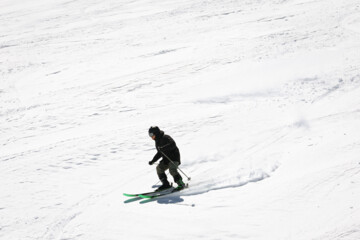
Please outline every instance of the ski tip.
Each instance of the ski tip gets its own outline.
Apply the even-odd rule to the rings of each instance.
[[[129,197],[133,197],[137,195],[131,194],[123,193],[123,195]]]

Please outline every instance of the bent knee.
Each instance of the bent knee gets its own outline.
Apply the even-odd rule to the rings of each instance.
[[[172,176],[175,176],[179,174],[177,170],[178,169],[170,169],[169,171]]]

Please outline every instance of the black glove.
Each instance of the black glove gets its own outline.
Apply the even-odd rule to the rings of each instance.
[[[152,165],[156,162],[152,160],[153,161],[149,161],[149,165]]]

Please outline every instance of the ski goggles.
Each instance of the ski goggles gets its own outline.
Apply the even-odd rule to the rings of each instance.
[[[155,136],[155,134],[150,132],[149,133],[150,138],[151,137]]]

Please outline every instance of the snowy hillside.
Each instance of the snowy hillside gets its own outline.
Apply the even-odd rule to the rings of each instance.
[[[0,0],[0,239],[9,240],[46,239],[107,240],[130,239],[237,239],[264,240],[360,240],[360,2],[356,0],[271,0],[267,1],[233,0],[175,0],[171,1],[125,0],[51,0],[22,1],[18,0]],[[174,138],[181,152],[182,170],[191,177],[190,187],[178,193],[149,201],[127,198],[122,194],[149,191],[159,184],[154,165],[147,165],[157,151],[146,131],[155,124]]]

